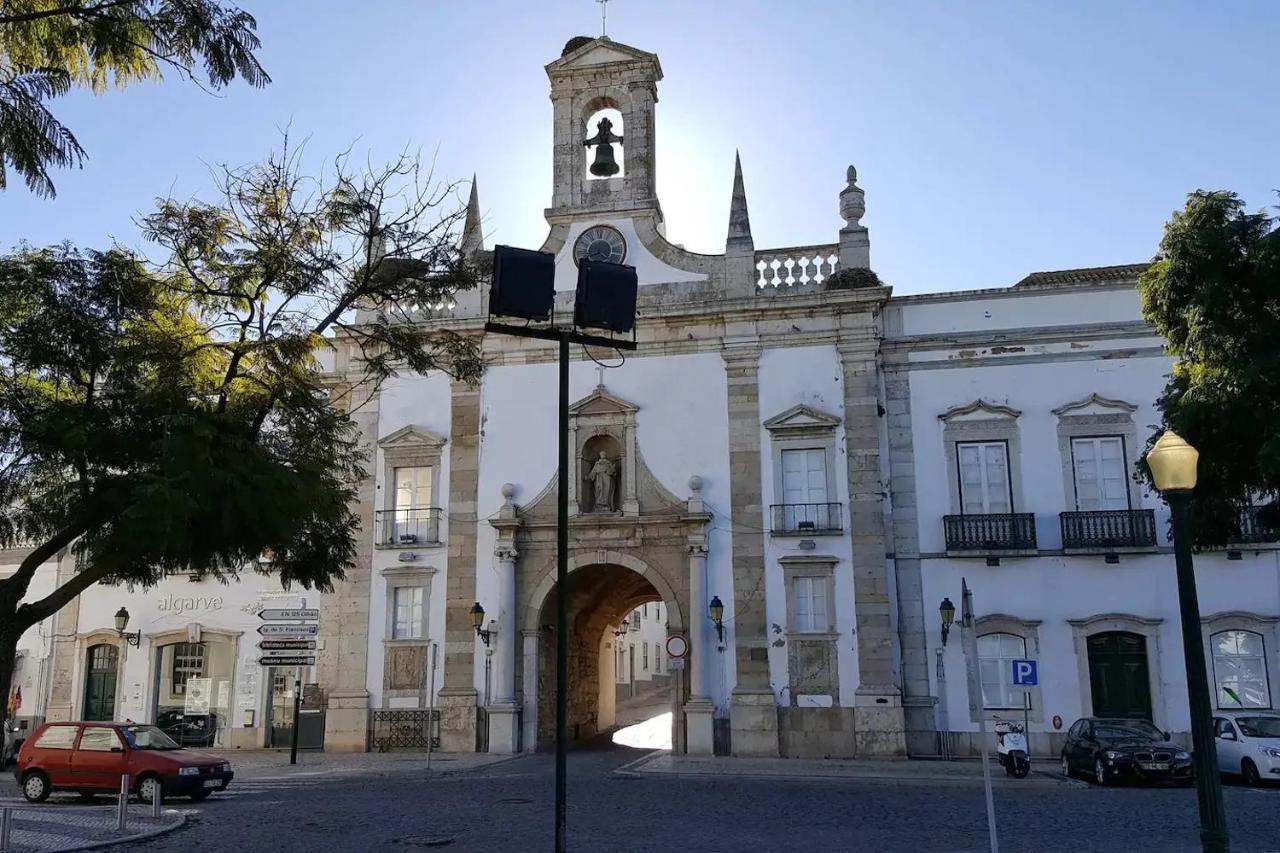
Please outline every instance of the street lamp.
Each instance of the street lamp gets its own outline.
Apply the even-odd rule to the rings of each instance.
[[[942,644],[945,646],[947,642],[950,629],[954,622],[955,614],[956,610],[954,605],[948,597],[944,597],[939,607],[939,612],[941,620],[941,636]]]
[[[486,647],[490,645],[492,630],[487,630],[482,628],[486,611],[478,601],[471,608],[470,612],[472,623],[478,637],[482,640]]]
[[[114,620],[115,628],[119,637],[124,640],[130,645],[136,647],[140,646],[141,631],[129,633],[125,630],[131,616],[123,605],[114,615]]]
[[[1197,481],[1198,451],[1170,429],[1166,430],[1148,453],[1146,459],[1156,487],[1170,507],[1186,670],[1195,776],[1201,824],[1200,833],[1202,848],[1207,853],[1227,853],[1228,835],[1212,723],[1212,715],[1191,546],[1190,507],[1192,493]]]
[[[719,642],[724,643],[724,635],[723,620],[724,606],[718,596],[713,596],[708,607],[709,614],[715,626]]]

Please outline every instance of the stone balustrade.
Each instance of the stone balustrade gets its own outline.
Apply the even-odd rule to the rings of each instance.
[[[834,273],[838,264],[838,245],[814,245],[759,251],[755,253],[757,277],[756,283],[758,288],[790,288],[819,284]]]

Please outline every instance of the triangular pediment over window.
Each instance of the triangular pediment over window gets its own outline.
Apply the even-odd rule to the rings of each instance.
[[[1052,410],[1052,414],[1060,417],[1065,415],[1128,414],[1136,411],[1137,406],[1125,401],[1107,398],[1094,393],[1083,399],[1069,403]]]
[[[632,414],[639,410],[637,406],[611,394],[599,386],[593,393],[573,404],[569,408],[570,416],[584,416],[618,414]]]
[[[841,423],[839,418],[807,405],[802,404],[793,407],[765,421],[764,427],[776,435],[810,434],[834,431]]]
[[[438,450],[447,442],[444,437],[426,428],[411,424],[396,430],[378,441],[378,446],[384,450]]]
[[[947,423],[953,423],[979,420],[1006,419],[1013,420],[1022,415],[1020,411],[1007,406],[988,402],[982,399],[978,399],[968,404],[951,408],[939,415],[939,419]]]

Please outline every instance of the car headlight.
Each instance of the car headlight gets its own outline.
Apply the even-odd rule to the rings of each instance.
[[[1174,759],[1179,761],[1184,760],[1190,759],[1190,754],[1185,751],[1176,751],[1174,754]]]
[[[1262,752],[1266,755],[1273,758],[1280,758],[1280,749],[1269,747],[1263,747]]]
[[[1104,756],[1108,761],[1113,761],[1117,760],[1123,756],[1123,753],[1116,751],[1104,751]]]
[[[179,770],[179,776],[186,776],[199,775],[200,769],[199,767],[181,767]]]

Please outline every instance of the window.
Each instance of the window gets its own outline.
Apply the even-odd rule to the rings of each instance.
[[[423,465],[413,467],[398,467],[394,469],[394,482],[395,492],[394,507],[398,510],[405,510],[427,508],[431,506],[431,468]]]
[[[649,614],[648,613],[648,607],[647,603],[642,605],[642,612],[643,618],[647,619]]]
[[[1211,638],[1213,666],[1218,707],[1226,709],[1255,709],[1271,707],[1267,675],[1264,639],[1259,633],[1241,630],[1230,630],[1214,634]]]
[[[665,672],[665,666],[664,653],[661,644],[655,643],[655,661],[656,659],[655,671],[660,674]]]
[[[824,449],[802,449],[781,451],[782,465],[783,503],[788,505],[807,504],[824,504],[828,502],[826,470],[826,453]]]
[[[393,622],[392,639],[416,639],[422,637],[424,590],[423,586],[401,586],[394,589],[393,600]]]
[[[827,611],[827,577],[800,576],[793,578],[794,607],[795,611],[794,630],[798,632],[813,633],[825,633],[830,629]]]
[[[633,629],[638,629],[640,626],[640,614],[639,609],[635,609],[630,615],[631,624]]]
[[[79,745],[79,750],[109,752],[113,749],[122,749],[119,739],[114,730],[103,727],[90,727],[83,730]]]
[[[626,681],[626,676],[625,672],[626,668],[626,648],[620,645],[618,649],[617,681]]]
[[[76,739],[77,727],[72,725],[57,725],[46,729],[35,743],[36,748],[59,749],[71,749]]]
[[[1007,444],[1003,441],[986,442],[962,442],[956,444],[961,504],[961,511],[965,514],[991,514],[1011,512],[1011,498]]]
[[[1073,438],[1071,444],[1076,496],[1076,508],[1080,511],[1109,510],[1124,510],[1129,508],[1129,496],[1123,437],[1119,436]]]
[[[642,672],[649,672],[649,647],[647,643],[641,643],[642,653]]]
[[[1006,633],[992,633],[977,638],[980,676],[984,707],[999,709],[1023,709],[1025,691],[1012,685],[1012,660],[1026,658],[1026,645],[1024,637]]]
[[[205,655],[205,648],[203,643],[179,643],[174,646],[172,661],[172,694],[178,696],[185,695],[188,681],[193,677],[198,678],[203,676]]]

